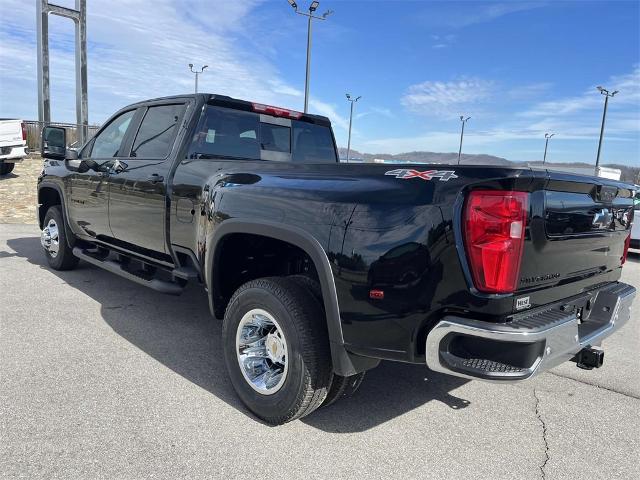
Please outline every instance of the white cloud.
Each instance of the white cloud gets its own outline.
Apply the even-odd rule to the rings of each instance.
[[[424,115],[433,116],[451,117],[459,115],[472,106],[482,103],[491,97],[494,82],[472,77],[449,82],[433,81],[428,81],[410,86],[401,99],[401,103],[411,111]]]
[[[580,95],[537,103],[525,111],[520,116],[529,117],[552,116],[556,117],[564,115],[575,114],[589,110],[602,108],[603,98],[599,95],[594,85],[586,90]],[[632,107],[635,111],[637,115],[640,111],[640,67],[636,66],[631,73],[613,76],[603,85],[611,91],[618,90],[619,92],[610,102],[623,107]]]
[[[496,102],[510,102],[516,98],[525,101],[527,97],[550,90],[551,84],[541,83],[512,87],[505,97],[492,97],[492,115],[481,117],[475,115],[477,109],[464,109],[465,105],[478,105],[490,97],[490,89],[500,87],[496,82],[480,80],[464,82],[427,82],[411,87],[402,100],[405,106],[418,113],[431,112],[441,121],[447,121],[451,128],[448,132],[439,128],[413,135],[384,137],[361,142],[357,147],[362,150],[389,153],[399,153],[418,150],[441,152],[451,152],[457,150],[459,139],[459,123],[451,117],[457,108],[474,116],[465,132],[464,142],[465,151],[494,153],[501,150],[508,152],[504,156],[517,159],[519,155],[530,155],[531,150],[525,149],[534,142],[541,142],[546,132],[555,132],[554,143],[559,144],[570,141],[572,146],[580,145],[582,150],[590,153],[591,146],[596,146],[599,132],[604,98],[591,86],[581,95],[535,103],[519,115],[497,113],[505,106]],[[606,81],[605,87],[621,91],[610,101],[605,133],[605,142],[614,142],[618,144],[633,142],[637,143],[640,136],[640,68],[634,67],[630,73],[613,76]],[[574,157],[568,148],[565,158],[573,160],[585,160]],[[493,126],[483,123],[488,117],[498,121]],[[628,157],[619,160],[629,162]]]
[[[456,40],[457,36],[454,34],[439,35],[433,34],[432,33],[431,38],[435,42],[432,46],[433,49],[442,49],[447,47],[451,45]]]
[[[395,113],[390,109],[381,107],[371,106],[366,110],[362,112],[357,113],[355,116],[356,119],[359,119],[374,115],[378,118],[385,117],[391,119],[396,118]]]
[[[194,79],[188,68],[188,63],[210,66],[199,78],[199,90],[301,110],[303,94],[300,89],[290,84],[272,64],[254,46],[255,39],[269,35],[271,26],[261,24],[258,18],[248,15],[258,1],[222,2],[195,1],[186,8],[178,0],[156,0],[152,3],[126,0],[113,0],[108,2],[87,2],[89,110],[91,123],[101,123],[112,113],[124,105],[143,99],[193,91]],[[0,0],[0,90],[0,110],[6,115],[37,118],[37,91],[35,1]],[[52,118],[58,121],[75,121],[75,87],[72,21],[50,16],[51,86]],[[333,106],[315,98],[311,103],[311,112],[327,115],[342,129],[346,120],[338,114]],[[247,38],[247,31],[251,31],[251,38]]]
[[[333,128],[337,127],[348,131],[349,120],[338,113],[335,105],[323,102],[311,96],[309,103],[311,112],[326,116],[330,118],[332,122]]]
[[[540,83],[535,83],[524,85],[514,87],[508,90],[507,95],[511,100],[532,100],[541,96],[549,91],[553,85],[551,82],[538,82]]]
[[[515,1],[507,2],[488,3],[480,2],[467,2],[462,6],[456,6],[446,10],[438,10],[430,9],[422,15],[425,23],[439,27],[462,28],[472,25],[490,22],[504,16],[518,12],[542,7],[546,5],[546,2]]]

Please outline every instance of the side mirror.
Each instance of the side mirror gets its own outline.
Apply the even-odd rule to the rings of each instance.
[[[58,160],[64,160],[66,155],[66,130],[61,127],[47,126],[43,128],[41,142],[41,154],[43,158],[46,158]]]

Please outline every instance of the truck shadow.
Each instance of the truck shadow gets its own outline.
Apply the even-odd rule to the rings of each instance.
[[[77,289],[100,304],[101,317],[116,333],[159,362],[191,382],[208,391],[246,415],[253,417],[236,396],[227,375],[222,354],[221,323],[211,317],[205,292],[198,284],[189,288],[179,297],[164,295],[82,262],[76,270],[64,272],[53,271],[47,266],[37,236],[7,240],[7,245],[17,253],[9,255],[21,257],[57,276],[66,284]],[[431,372],[425,366],[384,362],[377,368],[368,372],[360,389],[352,398],[342,400],[331,406],[317,411],[302,420],[307,424],[324,431],[346,433],[368,430],[432,401],[442,402],[452,409],[461,409],[469,405],[469,401],[453,396],[450,392],[467,381]]]

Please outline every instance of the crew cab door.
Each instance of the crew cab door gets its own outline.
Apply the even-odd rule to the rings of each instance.
[[[152,256],[166,253],[165,241],[166,227],[166,187],[171,167],[175,140],[186,106],[184,102],[156,103],[143,107],[140,114],[142,118],[131,145],[131,149],[126,162],[122,162],[113,169],[110,177],[109,224],[115,238],[124,247]]]
[[[81,151],[79,161],[68,161],[67,165],[73,172],[68,178],[68,192],[69,200],[67,205],[71,229],[78,234],[108,241],[112,234],[109,228],[108,207],[109,187],[108,183],[109,173],[115,161],[119,160],[124,156],[130,129],[136,110],[133,109],[122,113],[110,121]],[[98,167],[85,170],[80,168],[81,161],[93,161]]]

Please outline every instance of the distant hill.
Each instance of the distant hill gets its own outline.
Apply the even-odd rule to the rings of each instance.
[[[457,153],[444,153],[420,151],[409,152],[397,154],[371,153],[363,153],[352,149],[350,153],[350,159],[357,161],[372,162],[376,159],[381,159],[391,162],[457,164]],[[500,157],[484,154],[463,154],[461,158],[461,164],[504,166],[519,166],[542,167],[542,162],[531,162],[513,161]],[[595,165],[582,162],[562,163],[552,163],[546,162],[546,168],[577,173],[591,174]],[[620,169],[622,173],[621,180],[626,182],[640,184],[640,167],[614,164],[603,164],[603,166]],[[339,152],[341,160],[346,160],[347,149],[340,147]]]
[[[351,150],[350,155],[350,159],[362,159],[366,162],[373,162],[374,159],[382,159],[395,162],[420,163],[436,163],[453,164],[457,163],[457,153],[443,153],[419,151],[410,152],[393,155],[380,153],[376,154],[362,153],[355,150]],[[513,163],[506,159],[499,157],[483,154],[462,154],[460,163],[492,165],[509,165]],[[346,159],[347,148],[339,148],[340,159]]]

